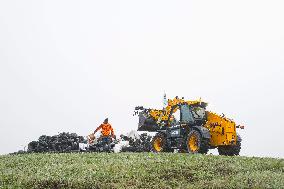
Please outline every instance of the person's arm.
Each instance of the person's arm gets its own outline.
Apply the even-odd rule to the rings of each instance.
[[[98,126],[94,132],[94,134],[99,130],[101,129],[102,125],[99,126],[99,128]]]

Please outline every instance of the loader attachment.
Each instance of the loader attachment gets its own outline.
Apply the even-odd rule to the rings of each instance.
[[[150,118],[142,112],[141,113],[140,111],[139,116],[138,131],[142,131],[155,132],[159,129],[159,127],[153,118],[150,117]]]

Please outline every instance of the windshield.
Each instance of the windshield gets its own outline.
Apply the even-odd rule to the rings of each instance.
[[[181,108],[181,122],[186,123],[194,123],[194,119],[190,110],[189,106],[187,105],[181,105],[180,110]]]

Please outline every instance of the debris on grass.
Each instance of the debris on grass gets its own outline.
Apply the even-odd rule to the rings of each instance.
[[[96,143],[89,145],[86,137],[77,135],[76,133],[62,132],[57,135],[51,136],[43,135],[39,137],[37,141],[33,141],[29,143],[26,151],[22,150],[11,154],[35,153],[59,153],[82,152],[89,152],[96,151]],[[151,141],[152,137],[146,133],[138,134],[138,131],[132,131],[125,135],[121,135],[118,139],[112,141],[112,151],[116,153],[121,152],[151,152]]]

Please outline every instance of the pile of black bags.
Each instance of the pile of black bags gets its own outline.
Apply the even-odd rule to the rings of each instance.
[[[78,136],[76,133],[72,133],[64,132],[62,133],[57,134],[59,135],[50,136],[44,135],[40,136],[38,140],[30,142],[26,151],[21,150],[12,154],[35,153],[43,153],[48,152],[53,153],[53,152],[57,153],[68,152],[78,152],[80,151],[79,147],[79,143],[83,143],[87,144],[87,140],[82,136]],[[152,138],[151,136],[144,133],[142,134],[138,136],[140,137],[129,137],[125,135],[121,135],[119,136],[121,137],[114,141],[114,144],[118,144],[120,140],[121,141],[129,141],[129,146],[125,147],[122,148],[122,152],[150,152],[151,150],[151,142]],[[86,152],[90,152],[94,151],[90,148],[90,149],[86,150]]]
[[[78,151],[79,149],[79,143],[85,143],[84,138],[83,136],[79,136],[75,133],[72,133],[64,132],[57,135],[51,136],[49,136],[43,135],[39,137],[38,141],[33,141],[28,144],[28,147],[27,152],[35,152],[39,153],[46,152],[67,152]]]

